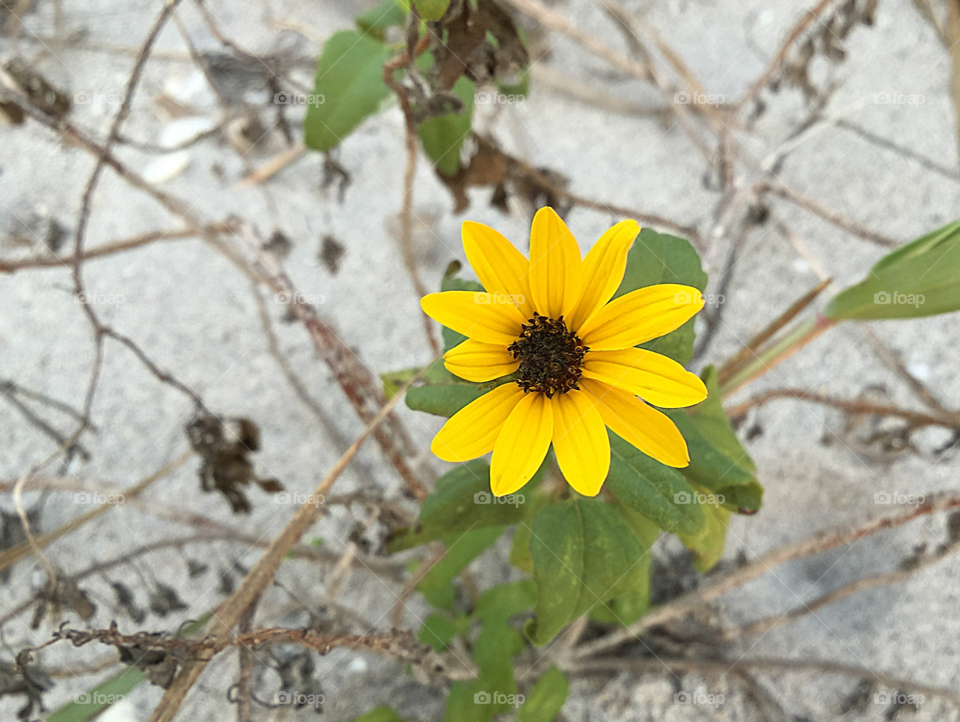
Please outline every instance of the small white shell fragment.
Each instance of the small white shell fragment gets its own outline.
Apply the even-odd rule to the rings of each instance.
[[[348,671],[357,674],[361,674],[367,671],[368,666],[367,662],[361,657],[355,657],[348,665]]]
[[[144,180],[151,184],[159,184],[170,180],[183,173],[190,164],[191,156],[189,152],[185,150],[163,156],[149,163],[145,169],[143,175]]]
[[[179,146],[211,130],[216,127],[216,121],[211,118],[195,116],[179,119],[166,124],[160,136],[160,146],[165,148]]]

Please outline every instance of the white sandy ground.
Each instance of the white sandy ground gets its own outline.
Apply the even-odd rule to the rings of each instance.
[[[375,373],[420,364],[429,358],[413,290],[385,222],[399,210],[404,153],[402,118],[396,107],[368,122],[344,143],[338,157],[354,179],[343,204],[319,188],[322,158],[312,155],[273,178],[265,191],[235,189],[244,165],[224,142],[209,139],[193,147],[186,172],[162,185],[211,222],[239,213],[266,234],[279,226],[295,243],[285,265],[302,293],[324,296],[320,310]],[[221,414],[252,416],[263,428],[258,467],[299,492],[309,492],[342,451],[291,392],[267,350],[248,282],[200,240],[165,242],[85,265],[86,284],[95,293],[123,295],[123,304],[97,308],[108,322],[132,337],[163,368],[171,369]],[[754,414],[765,433],[747,444],[766,490],[764,509],[754,517],[733,519],[725,558],[752,557],[836,525],[855,524],[890,510],[873,504],[876,492],[926,493],[959,487],[954,456],[932,463],[928,451],[946,439],[933,433],[920,437],[928,456],[879,461],[855,452],[836,439],[844,419],[817,406],[778,400]],[[692,223],[708,221],[717,197],[702,186],[702,162],[677,126],[603,112],[536,85],[528,101],[491,119],[502,142],[527,159],[570,176],[574,192]],[[735,654],[840,661],[957,690],[960,634],[956,559],[951,558],[902,584],[862,593],[738,646]],[[830,110],[953,170],[957,166],[947,53],[908,0],[882,2],[875,27],[854,32]],[[872,229],[905,242],[958,216],[959,184],[845,129],[827,128],[811,136],[791,157],[781,173],[786,183]],[[21,272],[0,282],[0,375],[74,406],[81,406],[92,358],[91,331],[72,296],[68,270]],[[109,344],[93,415],[100,432],[84,440],[94,459],[71,470],[91,482],[130,486],[184,451],[182,426],[192,409],[183,396],[160,384],[116,344]],[[800,8],[795,2],[625,2],[659,29],[709,91],[734,99],[760,73]],[[943,518],[925,519],[838,550],[781,567],[723,598],[720,610],[729,625],[780,613],[867,574],[891,570],[920,542],[934,548],[945,536]],[[8,232],[20,218],[46,213],[72,230],[92,159],[32,124],[0,130],[0,220]],[[820,279],[771,226],[752,231],[738,264],[719,333],[702,363],[721,361]],[[729,675],[684,677],[684,689],[726,696],[719,709],[673,704],[674,681],[666,674],[641,678],[612,675],[574,681],[564,715],[569,721],[761,719]],[[863,338],[866,328],[848,324],[822,337],[737,397],[786,384],[853,398],[871,384],[886,384],[894,403],[916,403]],[[383,702],[420,721],[441,719],[442,691],[422,687],[391,661],[337,651],[317,660],[330,721],[346,720]],[[960,321],[954,316],[870,325],[948,406],[960,407]],[[362,2],[215,2],[209,8],[238,44],[260,53],[277,47],[275,18],[309,25],[320,39],[347,26]],[[47,559],[68,572],[184,530],[128,505],[51,546]],[[884,252],[786,203],[775,208],[839,287],[857,281]],[[258,555],[225,543],[187,549],[212,567],[206,576],[189,581],[182,556],[167,550],[140,558],[140,573],[180,588],[194,616],[220,601],[216,577],[238,560],[248,567]],[[106,172],[96,194],[87,246],[178,224],[156,205]],[[137,46],[160,8],[155,2],[93,0],[62,8],[68,31],[85,30],[88,44]],[[164,88],[175,90],[216,118],[217,108],[189,62],[161,59],[150,62],[124,132],[155,141],[168,121],[150,99]],[[449,196],[422,161],[417,173],[416,215],[436,222],[419,240],[422,277],[433,288],[450,259],[464,260]],[[348,442],[362,428],[299,325],[282,323],[283,307],[268,300],[285,354]],[[132,63],[131,56],[70,48],[40,54],[39,67],[69,92],[121,93]],[[799,719],[839,719],[838,707],[857,682],[844,676],[780,674],[762,678],[761,686]],[[619,98],[653,104],[653,93],[560,38],[546,63]],[[150,505],[235,522],[221,496],[199,493],[194,460],[145,495]],[[15,478],[52,450],[51,442],[0,405],[0,478]],[[235,656],[225,655],[205,674],[182,719],[221,720],[234,715],[223,695],[235,676]],[[394,594],[368,574],[352,573],[337,601],[386,629]],[[803,112],[795,96],[776,97],[749,144],[761,158],[774,149]],[[396,491],[399,482],[372,443],[335,487],[342,493],[370,484]],[[622,38],[592,1],[573,0],[555,5],[582,28],[626,52]],[[323,598],[324,569],[298,562],[284,565],[278,580],[310,605]],[[273,537],[293,512],[254,489],[254,514],[238,522],[246,532]],[[519,210],[508,218],[489,208],[481,190],[466,217],[492,224],[513,239],[524,240],[529,219]],[[0,595],[0,611],[22,600],[43,578],[32,561],[18,564]],[[108,717],[113,722],[146,719],[162,691],[144,684]],[[50,4],[28,17],[20,51],[32,58],[53,28]],[[343,549],[353,520],[339,508],[313,530],[334,552]],[[511,575],[503,542],[473,566],[484,588]],[[576,208],[568,220],[585,249],[614,218]],[[43,661],[54,668],[102,658],[107,650],[61,645],[44,652]],[[338,274],[332,275],[315,259],[321,235],[332,234],[348,249]],[[51,529],[82,511],[67,493],[46,499],[43,529]],[[51,623],[31,633],[27,619],[3,628],[8,651],[49,638]],[[79,125],[104,131],[117,106],[95,102],[73,109]],[[424,450],[441,420],[403,410],[402,417]],[[104,627],[116,616],[103,578],[89,582],[100,610],[89,624]],[[930,698],[913,720],[958,720],[958,710]],[[217,48],[189,6],[182,18],[202,50]],[[54,708],[91,683],[63,680],[45,700]],[[273,619],[296,604],[276,589],[260,608]],[[875,104],[878,91],[923,96],[923,104]],[[181,35],[169,25],[157,49],[184,51]],[[141,590],[145,583],[129,567],[107,574]],[[886,707],[870,704],[844,719],[881,719]],[[120,157],[142,171],[153,158],[124,148]],[[414,599],[404,621],[414,628],[429,608]],[[180,623],[177,615],[144,623],[146,628],[167,628]],[[15,703],[1,699],[0,719],[12,719]],[[708,256],[711,273],[723,253]],[[279,619],[302,625],[303,615]]]

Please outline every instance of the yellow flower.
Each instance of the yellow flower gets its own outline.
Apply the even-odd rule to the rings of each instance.
[[[514,493],[527,483],[541,464],[552,441],[559,466],[568,483],[580,494],[596,497],[610,468],[610,447],[606,427],[648,455],[673,468],[690,464],[686,442],[671,419],[644,402],[667,409],[699,404],[708,394],[701,380],[671,358],[634,347],[675,330],[702,309],[703,298],[697,289],[671,283],[640,288],[609,302],[623,279],[629,250],[641,227],[635,220],[622,221],[605,232],[584,259],[569,228],[551,207],[539,209],[532,223],[529,261],[502,235],[488,226],[468,221],[461,227],[465,254],[487,293],[452,291],[427,295],[421,300],[424,311],[441,324],[469,338],[444,355],[446,369],[471,382],[487,382],[513,373],[516,379],[498,386],[452,416],[434,438],[431,449],[442,460],[461,463],[492,451],[491,490],[497,497]]]

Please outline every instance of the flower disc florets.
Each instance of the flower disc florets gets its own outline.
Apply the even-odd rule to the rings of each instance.
[[[517,372],[517,384],[526,392],[539,392],[551,398],[557,393],[563,394],[573,389],[579,389],[578,383],[582,374],[582,363],[588,349],[573,331],[568,330],[562,316],[555,320],[536,314],[523,326],[520,338],[507,348],[513,357],[520,362]]]

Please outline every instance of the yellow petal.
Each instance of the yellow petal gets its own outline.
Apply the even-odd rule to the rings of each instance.
[[[576,240],[563,221],[551,207],[544,207],[537,211],[533,220],[531,231],[529,272],[528,281],[534,304],[537,312],[551,319],[558,319],[561,315],[567,318],[574,309],[580,294],[582,260]]]
[[[515,383],[505,383],[467,405],[448,420],[434,438],[431,447],[432,452],[441,459],[450,462],[462,462],[477,458],[492,450],[504,424],[510,414],[525,394]]]
[[[611,457],[609,439],[603,419],[596,407],[598,403],[595,398],[581,391],[572,390],[564,394],[557,394],[550,400],[553,408],[553,443],[558,463],[565,479],[580,494],[592,497],[597,495],[609,471]]]
[[[676,468],[686,467],[689,463],[689,454],[685,440],[671,419],[661,412],[649,406],[630,393],[594,380],[582,379],[580,384],[585,391],[599,400],[598,409],[606,425],[617,434],[644,453],[666,465]]]
[[[569,320],[568,327],[574,330],[578,329],[595,312],[611,299],[622,281],[626,266],[628,252],[640,231],[640,224],[633,220],[625,220],[608,229],[597,241],[584,259],[582,270],[582,291],[577,306]]]
[[[494,496],[502,496],[516,492],[530,480],[543,461],[549,448],[553,429],[552,407],[545,395],[538,393],[528,393],[516,405],[503,427],[494,447],[491,468],[491,488]]]
[[[474,382],[486,382],[514,372],[520,364],[503,345],[488,344],[469,339],[449,350],[444,356],[444,364],[448,371],[461,378]]]
[[[449,291],[440,293],[429,294],[421,299],[421,306],[426,314],[443,325],[468,337],[484,343],[508,346],[518,339],[521,332],[521,326],[524,320],[516,308],[508,304],[492,303],[490,294],[461,291]]]
[[[674,360],[654,352],[636,348],[613,351],[589,351],[584,359],[583,376],[600,381],[627,391],[658,407],[665,408],[677,408],[689,406],[699,403],[707,397],[707,390],[701,379]]]
[[[696,288],[675,284],[658,284],[633,291],[609,303],[598,311],[579,329],[578,335],[591,350],[614,350],[632,347],[663,335],[676,329],[697,313],[705,305],[702,295]]]
[[[525,320],[532,317],[534,308],[527,281],[529,262],[513,244],[500,233],[486,225],[466,220],[462,225],[462,240],[467,259],[487,292],[507,296],[519,309]]]

